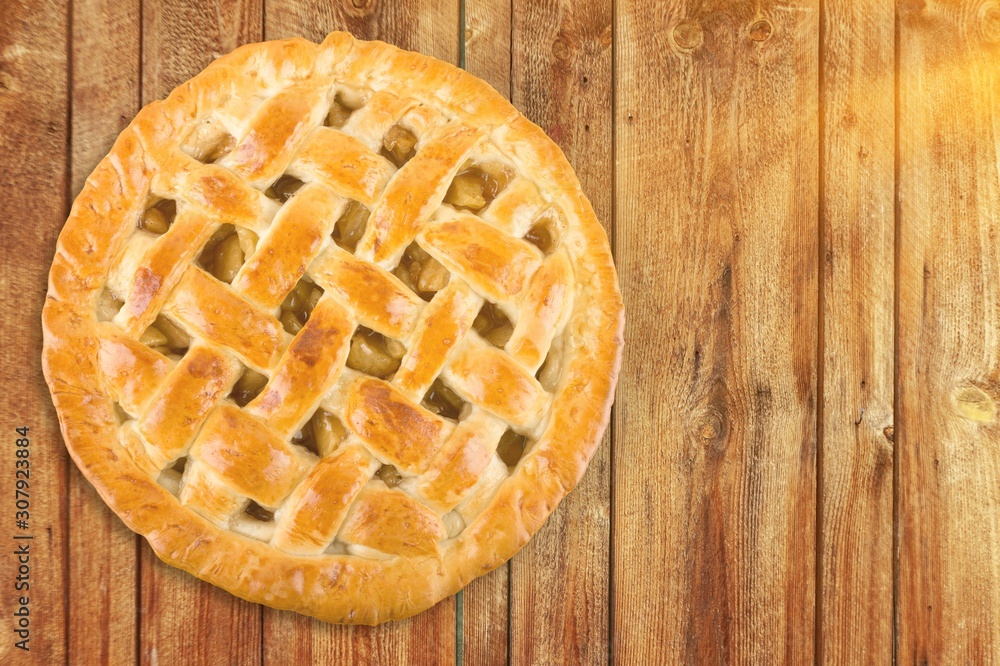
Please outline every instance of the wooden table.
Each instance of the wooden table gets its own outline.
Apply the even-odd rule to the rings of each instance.
[[[1000,2],[992,0],[813,0],[738,2],[417,0],[413,1],[226,0],[161,3],[153,0],[15,0],[0,9],[0,194],[3,369],[0,523],[0,662],[185,664],[384,663],[809,663],[987,663],[1000,652],[1000,438],[995,404],[1000,395],[1000,243]],[[627,344],[612,427],[580,486],[514,560],[423,615],[376,629],[331,626],[243,602],[164,565],[107,510],[67,458],[39,369],[39,319],[55,238],[84,179],[138,109],[241,43],[300,35],[316,41],[335,28],[387,41],[460,64],[491,83],[565,149],[612,240],[627,310]],[[31,427],[31,653],[13,649],[15,426]]]

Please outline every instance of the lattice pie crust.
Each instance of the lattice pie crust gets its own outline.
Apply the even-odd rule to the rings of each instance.
[[[608,242],[561,151],[483,81],[434,59],[334,32],[320,46],[298,39],[243,46],[140,112],[86,182],[58,241],[44,313],[44,367],[68,450],[107,503],[163,560],[246,599],[336,622],[373,624],[418,613],[512,557],[579,480],[606,426],[620,360],[623,313]]]

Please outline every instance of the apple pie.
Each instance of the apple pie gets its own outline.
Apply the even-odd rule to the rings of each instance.
[[[111,509],[165,561],[247,600],[340,623],[374,624],[419,613],[515,555],[580,478],[607,425],[622,352],[623,309],[608,241],[570,166],[557,146],[483,81],[433,58],[334,32],[320,45],[297,39],[242,46],[139,113],[89,177],[58,240],[44,312],[44,368],[68,451]]]

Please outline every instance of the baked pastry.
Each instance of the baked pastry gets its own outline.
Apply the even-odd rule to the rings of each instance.
[[[432,58],[334,32],[320,46],[298,39],[243,46],[140,112],[89,177],[58,240],[44,312],[44,369],[69,453],[109,506],[167,562],[246,599],[335,622],[372,624],[416,614],[502,563],[522,547],[581,476],[606,426],[620,362],[623,310],[608,242],[561,151],[483,81]]]

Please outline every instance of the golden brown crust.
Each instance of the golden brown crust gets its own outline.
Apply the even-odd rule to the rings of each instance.
[[[327,188],[316,186],[305,186],[275,217],[272,224],[273,232],[257,246],[259,251],[244,264],[232,283],[233,289],[269,308],[277,307],[304,274],[307,267],[303,257],[314,256],[321,246],[323,239],[332,231],[335,217],[330,214],[343,208],[341,199]],[[303,221],[320,219],[322,224],[312,225]]]
[[[478,290],[495,300],[507,300],[517,296],[524,287],[528,279],[539,267],[541,262],[536,252],[529,243],[509,236],[470,215],[430,225],[422,232],[420,239],[426,242],[428,250],[446,266],[452,269]]]
[[[380,270],[370,263],[358,260],[354,256],[334,245],[329,247],[315,260],[313,274],[317,283],[344,302],[356,312],[362,325],[392,338],[400,338],[409,333],[409,329],[417,319],[421,300],[393,275]]]
[[[110,507],[166,561],[243,598],[335,622],[372,624],[415,615],[507,560],[523,546],[584,472],[608,421],[622,351],[623,309],[607,239],[563,154],[544,134],[481,80],[435,59],[333,32],[320,46],[298,39],[243,46],[140,112],[88,179],[56,244],[43,320],[43,366],[70,455]],[[259,233],[271,222],[277,207],[258,192],[287,171],[375,207],[356,256],[390,270],[416,232],[415,219],[429,215],[445,195],[447,176],[412,200],[385,201],[411,171],[452,173],[484,136],[523,174],[481,217],[516,237],[544,203],[564,215],[561,244],[569,261],[573,294],[562,299],[566,309],[535,307],[532,321],[518,326],[515,354],[533,372],[559,328],[565,366],[552,395],[541,390],[533,378],[497,349],[489,368],[520,386],[518,408],[497,418],[484,394],[469,418],[482,420],[482,430],[499,436],[508,423],[531,430],[534,445],[511,471],[492,454],[495,438],[459,456],[455,438],[464,434],[416,404],[446,362],[441,356],[403,358],[406,380],[387,385],[345,372],[322,404],[344,412],[347,402],[329,396],[354,395],[365,417],[335,454],[317,463],[283,439],[307,411],[290,386],[280,397],[292,400],[275,425],[245,436],[264,441],[215,436],[248,414],[224,403],[242,365],[273,371],[286,356],[292,373],[312,367],[308,349],[291,340],[268,308],[287,287],[259,289],[268,305],[250,302],[194,265],[178,270],[206,228],[184,221],[204,214]],[[447,116],[459,130],[436,133],[436,147],[407,164],[392,181],[381,158],[358,157],[371,178],[353,181],[323,165],[331,144],[319,99],[334,81],[373,92],[367,104],[345,126],[358,141],[333,141],[375,153],[385,131],[404,114],[417,134]],[[443,235],[436,256],[479,292],[511,307],[516,295],[567,281],[565,268],[506,235],[485,248],[514,263],[498,276],[483,254],[454,252],[456,236]],[[199,338],[179,363],[145,350],[130,361],[153,384],[144,395],[128,372],[127,349],[95,316],[95,304],[104,287],[133,280],[146,267],[114,324],[134,341],[160,308]],[[418,452],[392,445],[393,460],[417,475],[393,490],[369,480],[382,461],[372,459],[357,436],[404,423],[434,440]],[[221,527],[252,496],[263,505],[310,506],[323,484],[341,493],[338,506],[278,516],[270,542]],[[239,137],[234,150],[211,166],[174,147],[195,135],[202,119],[212,114]],[[150,194],[183,199],[185,210],[167,233],[144,246],[131,239]],[[190,483],[178,498],[152,476],[193,445]],[[381,328],[418,336],[435,324],[406,313]],[[252,470],[232,468],[232,446],[270,456]],[[334,310],[315,325],[317,335],[340,339]],[[483,343],[470,332],[463,342],[441,348],[453,357]],[[142,412],[136,423],[119,424],[114,402]],[[453,507],[463,526],[453,537],[439,515]],[[482,371],[472,361],[444,370],[459,378]],[[468,331],[467,312],[454,321],[440,316],[439,326]],[[543,200],[516,205],[511,193],[539,191]],[[408,521],[410,540],[377,528]],[[336,534],[348,552],[320,552]],[[333,378],[321,366],[311,381],[324,388]],[[388,391],[394,411],[386,412],[380,391]],[[474,378],[468,378],[465,399],[475,398]],[[316,134],[311,153],[295,149]],[[302,244],[311,248],[315,231],[305,231]],[[250,262],[242,279],[254,281]],[[345,386],[367,386],[360,396]],[[195,414],[194,427],[178,419]],[[269,97],[254,109],[256,95]]]
[[[316,396],[326,393],[332,385],[346,358],[352,326],[344,309],[331,300],[324,300],[319,303],[308,320],[278,363],[270,380],[259,395],[247,407],[247,412],[285,436],[291,436],[310,412]]]

